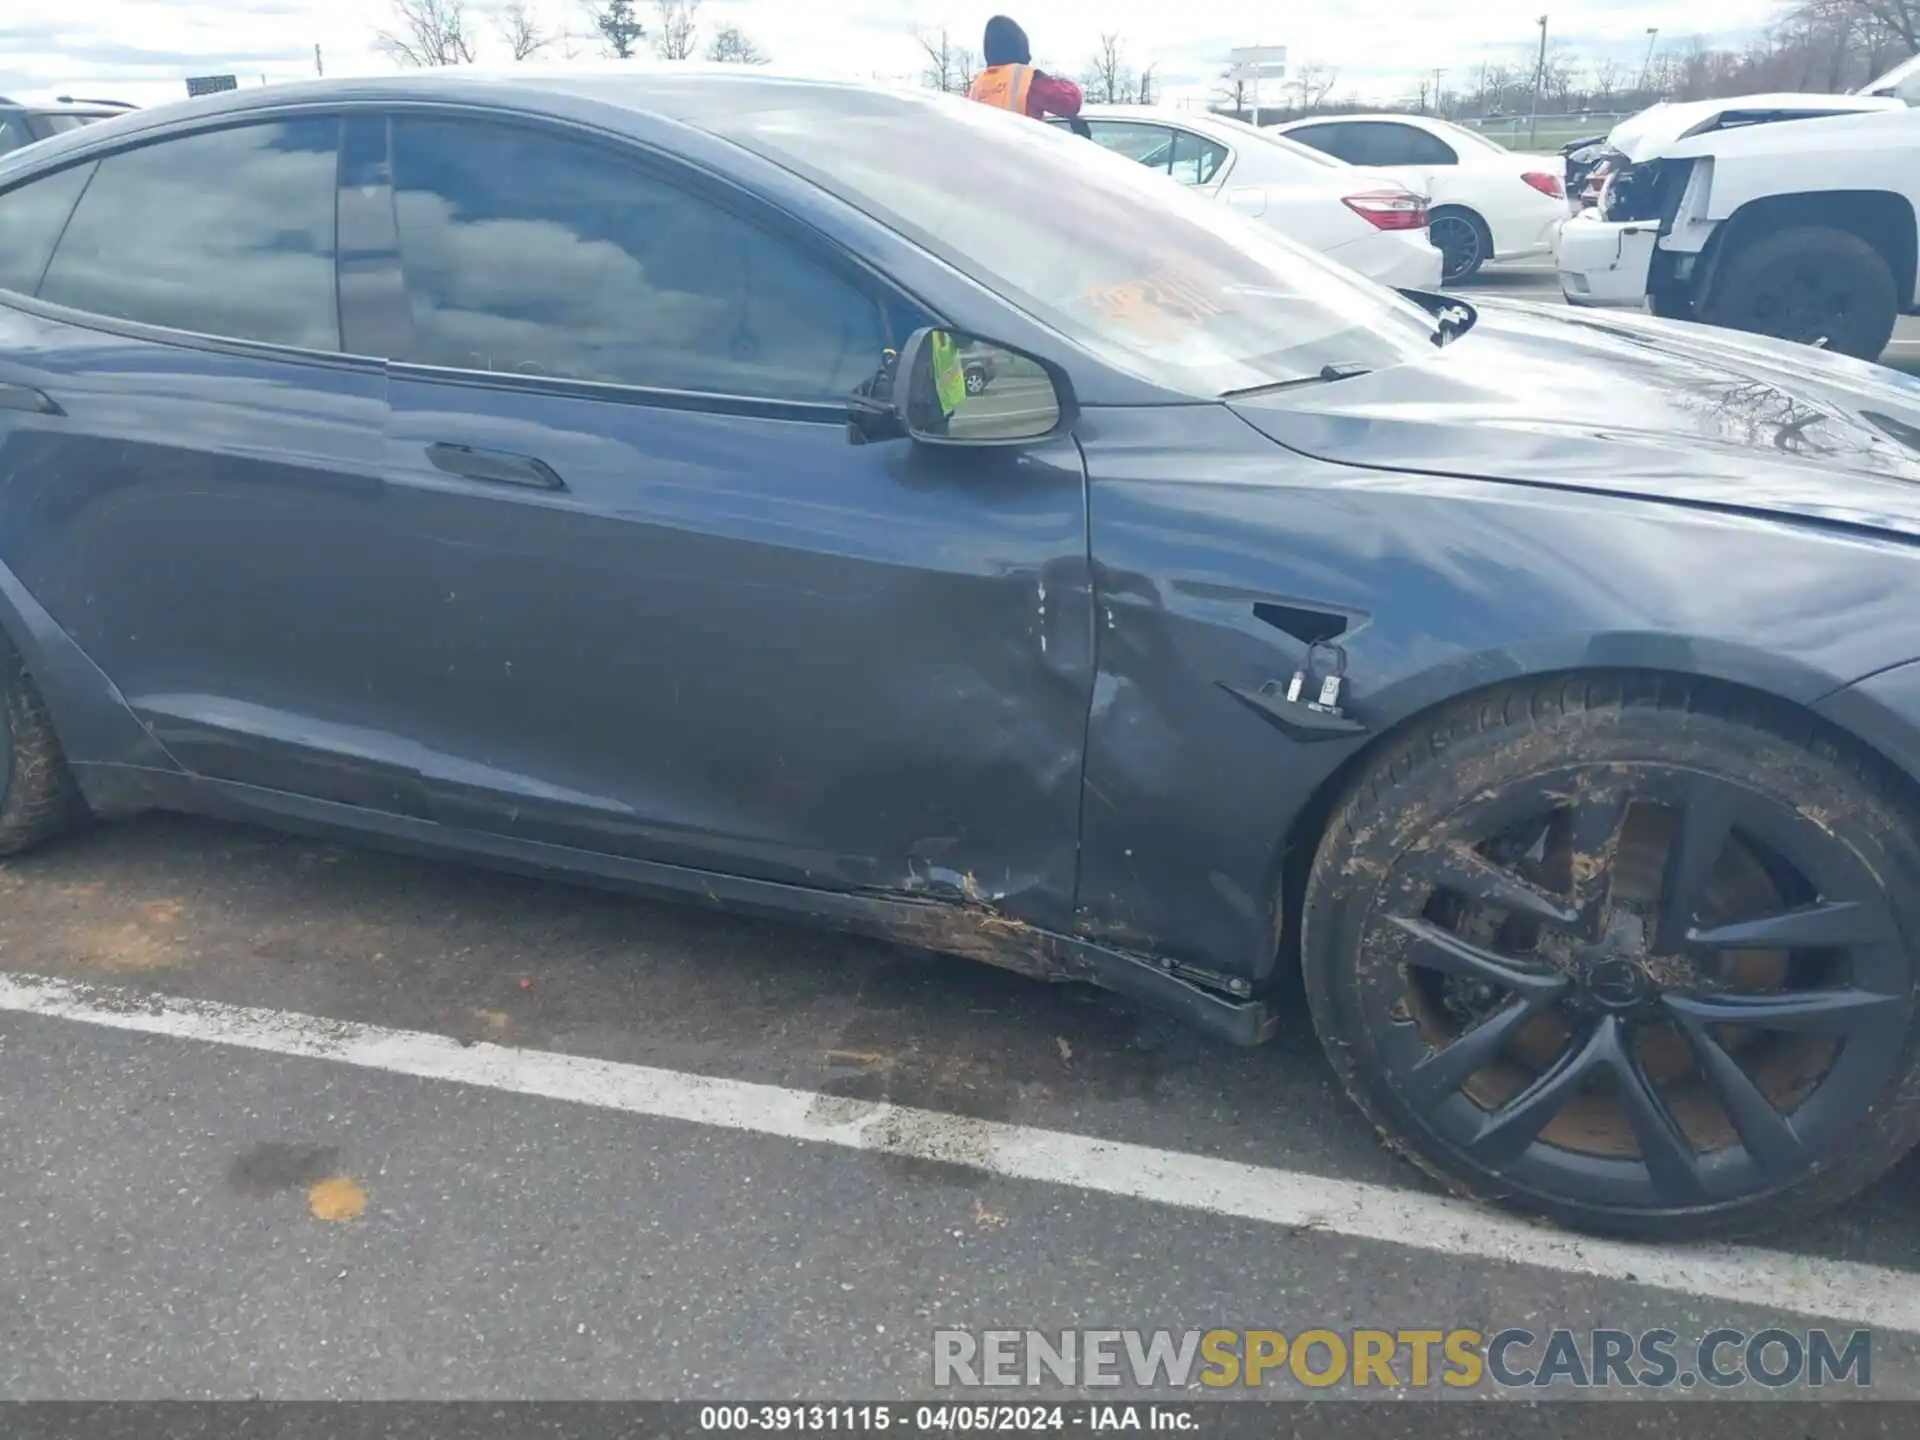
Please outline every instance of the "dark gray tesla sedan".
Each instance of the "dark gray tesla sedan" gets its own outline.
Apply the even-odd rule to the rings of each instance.
[[[524,72],[259,88],[74,131],[0,164],[0,845],[18,851],[76,821],[170,806],[856,927],[1058,981],[1093,981],[1252,1044],[1300,990],[1354,1100],[1398,1149],[1460,1191],[1603,1232],[1670,1237],[1778,1226],[1860,1190],[1920,1138],[1915,999],[1920,886],[1920,386],[1875,367],[1708,329],[1384,291],[1076,137],[961,101],[743,74]]]

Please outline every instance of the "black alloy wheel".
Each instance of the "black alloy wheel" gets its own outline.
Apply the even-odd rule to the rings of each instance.
[[[1473,277],[1489,257],[1490,245],[1480,225],[1470,216],[1458,210],[1441,210],[1433,214],[1429,222],[1429,241],[1443,253],[1442,283],[1451,284]]]
[[[1899,310],[1898,290],[1885,260],[1865,240],[1844,231],[1804,227],[1761,237],[1734,252],[1711,282],[1711,289],[1698,309],[1703,322],[1802,344],[1815,345],[1860,359],[1879,360],[1892,336]]]
[[[1630,699],[1575,680],[1558,689],[1497,695],[1447,718],[1444,744],[1428,734],[1369,776],[1329,833],[1310,884],[1302,952],[1317,1026],[1350,1092],[1395,1144],[1458,1190],[1602,1233],[1664,1239],[1767,1228],[1836,1203],[1894,1164],[1920,1137],[1914,1034],[1917,963],[1910,943],[1920,885],[1913,815],[1872,769],[1804,728],[1762,727],[1696,695],[1654,693]]]

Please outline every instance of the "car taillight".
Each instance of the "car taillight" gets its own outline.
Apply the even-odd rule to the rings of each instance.
[[[1343,203],[1381,230],[1398,231],[1426,229],[1428,223],[1428,209],[1426,197],[1399,189],[1364,192],[1346,197]]]
[[[1554,199],[1565,199],[1564,183],[1560,177],[1544,172],[1527,172],[1521,177],[1527,184],[1541,193]]]

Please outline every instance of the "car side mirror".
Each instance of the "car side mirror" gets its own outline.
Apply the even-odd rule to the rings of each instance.
[[[892,406],[899,424],[917,443],[956,446],[1026,444],[1062,432],[1070,422],[1072,407],[1064,377],[1042,362],[1003,345],[944,329],[924,328],[913,333],[902,346],[894,366]]]

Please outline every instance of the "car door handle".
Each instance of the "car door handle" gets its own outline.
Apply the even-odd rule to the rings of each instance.
[[[435,443],[427,447],[428,458],[438,470],[464,478],[486,482],[549,490],[564,490],[566,486],[560,476],[544,462],[534,457],[449,443]]]

